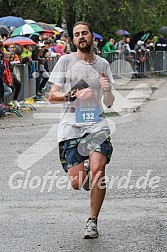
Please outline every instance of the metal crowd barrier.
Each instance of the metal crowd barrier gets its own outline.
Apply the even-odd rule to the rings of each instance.
[[[146,51],[148,52],[130,53],[106,53],[101,53],[98,55],[106,59],[110,64],[114,63],[113,75],[121,75],[125,74],[126,69],[125,68],[124,61],[130,63],[132,70],[134,75],[138,75],[147,76],[151,73],[163,73],[167,71],[167,51],[156,51],[158,52],[152,51]],[[29,75],[29,67],[28,63],[26,64],[16,64],[14,67],[14,74],[16,75],[17,79],[21,81],[21,88],[18,99],[19,101],[23,101],[30,98],[34,98],[36,95],[36,79],[34,75],[31,78]],[[49,72],[51,72],[53,69],[59,57],[53,57],[48,63]],[[38,71],[38,62],[34,60],[35,66],[35,71]]]
[[[98,55],[104,58],[111,64],[111,69],[113,65],[115,69],[112,69],[115,75],[121,75],[125,74],[125,65],[124,61],[129,62],[131,66],[133,74],[137,76],[137,75],[144,76],[149,76],[149,74],[154,73],[163,73],[167,71],[167,51],[144,51],[146,52],[128,53],[115,53],[103,52],[99,54]]]
[[[33,98],[36,96],[36,78],[38,74],[38,63],[37,61],[33,61],[33,62],[35,65],[35,71],[30,78],[29,73],[29,69],[30,65],[28,63],[24,64],[16,64],[14,67],[14,73],[16,77],[21,83],[21,89],[18,97],[18,101],[25,101],[26,99]],[[48,62],[49,72],[51,72],[55,65],[58,59],[57,57],[54,57]]]
[[[48,65],[49,71],[50,73],[53,69],[58,60],[59,57],[57,55],[56,57],[52,57],[50,61],[48,61]]]
[[[21,89],[18,97],[18,101],[23,101],[27,99],[32,98],[36,96],[36,78],[33,77],[36,77],[32,75],[30,78],[29,74],[29,70],[30,66],[27,62],[26,64],[17,64],[14,66],[13,73],[16,77],[21,83]],[[33,62],[35,65],[35,71],[39,70],[38,69],[38,66],[37,61],[33,61]]]

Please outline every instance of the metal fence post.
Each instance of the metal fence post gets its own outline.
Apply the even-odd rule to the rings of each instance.
[[[17,64],[15,67],[17,68],[18,76],[16,76],[20,78],[21,85],[21,89],[18,97],[18,101],[24,101],[28,96],[29,98],[29,89],[28,85],[29,81],[28,70],[28,64]]]
[[[25,98],[32,98],[36,96],[36,78],[37,80],[36,76],[37,78],[36,74],[33,75],[32,73],[32,77],[29,77],[28,87],[29,91],[28,93],[28,97]],[[33,61],[33,62],[35,65],[35,73],[38,73],[38,61]]]

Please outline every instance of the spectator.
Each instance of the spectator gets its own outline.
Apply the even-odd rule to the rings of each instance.
[[[5,52],[4,55],[3,63],[5,67],[4,74],[3,72],[3,77],[4,93],[4,97],[5,103],[7,98],[7,97],[11,95],[13,91],[12,78],[11,70],[12,70],[10,62],[10,56],[11,58],[10,52]]]
[[[136,53],[136,51],[131,49],[130,46],[131,41],[130,37],[127,37],[125,43],[126,41],[126,51],[130,53]]]
[[[162,37],[159,37],[157,42],[155,44],[155,50],[158,51],[167,51],[167,40],[161,36]]]
[[[38,96],[42,95],[43,90],[44,91],[46,83],[48,82],[49,76],[49,71],[48,67],[46,54],[47,52],[44,48],[40,48],[39,51],[38,59],[39,65],[39,76],[37,80],[37,94]]]
[[[21,55],[22,58],[28,58],[29,60],[28,59],[29,62],[32,61],[32,47],[30,46],[23,46],[23,51]]]
[[[3,61],[4,53],[3,56],[1,51],[0,52],[0,103],[3,103],[4,99],[4,90],[3,79],[3,75],[5,68],[4,63],[3,65]],[[0,49],[1,50],[1,47]]]
[[[7,50],[12,54],[13,54],[13,61],[10,63],[15,64],[21,63],[21,62],[20,58],[16,52],[16,44],[12,43],[8,46]]]
[[[147,49],[144,44],[144,41],[140,40],[138,40],[136,46],[135,44],[135,48],[134,48],[136,52],[143,52],[147,51]]]
[[[32,60],[34,61],[38,61],[39,46],[39,41],[40,39],[38,34],[32,34],[31,36],[30,34],[30,39],[31,39],[37,44],[33,47],[32,54]]]
[[[112,37],[104,46],[102,49],[102,52],[108,52],[115,53],[116,49],[114,45],[115,41]],[[104,55],[106,55],[105,53]]]
[[[94,53],[99,55],[101,52],[99,48],[98,47],[98,40],[95,39],[93,42],[93,51]]]
[[[5,69],[5,65],[3,64],[4,56],[4,48],[3,43],[4,42],[0,41],[0,102],[2,103],[4,100],[4,91],[3,78],[3,74]]]
[[[131,50],[129,46],[130,45],[126,43],[126,37],[123,36],[120,40],[120,41],[115,44],[115,46],[117,50],[118,53],[119,51],[119,57],[116,58],[120,58],[125,60],[129,60],[129,53],[130,51],[128,50]]]
[[[104,58],[109,61],[110,64],[114,59],[115,53],[115,52],[119,52],[117,51],[116,50],[116,49],[114,45],[115,41],[112,37],[104,46],[102,49],[103,54],[103,58]]]
[[[16,65],[20,63],[21,63],[19,56],[15,53],[16,51],[16,46],[15,44],[11,44],[8,46],[8,50],[11,54],[10,62],[13,67],[13,78],[14,94],[14,101],[13,101],[16,107],[20,107],[20,105],[18,101],[18,97],[20,92],[21,87],[21,83],[17,76],[17,69]]]
[[[0,41],[0,53],[3,58],[4,52],[6,52],[6,50],[4,46],[2,41]]]
[[[126,37],[123,36],[120,40],[119,42],[115,43],[115,47],[117,51],[118,50],[120,53],[124,53],[127,52]]]
[[[59,56],[65,55],[64,48],[65,50],[65,44],[60,42],[61,41],[57,42],[55,48],[56,48],[56,52],[57,52]]]
[[[71,53],[71,51],[70,38],[65,34],[63,34],[60,39],[61,41],[62,42],[63,42],[65,46],[64,49],[64,53],[69,54]]]
[[[58,57],[59,57],[65,54],[64,51],[64,45],[60,43],[56,44],[58,45],[54,45],[54,49]]]
[[[47,57],[49,58],[56,57],[57,56],[56,52],[54,52],[53,44],[53,40],[47,39],[49,40],[44,41],[45,49],[47,53]]]
[[[3,60],[4,54],[4,48],[3,43],[4,42],[0,41],[0,59]],[[5,49],[5,51],[6,51],[6,50]]]

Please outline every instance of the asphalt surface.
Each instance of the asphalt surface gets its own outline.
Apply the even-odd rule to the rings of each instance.
[[[100,235],[98,239],[86,240],[82,238],[89,212],[89,197],[90,193],[83,190],[77,191],[73,190],[69,187],[66,175],[63,171],[59,162],[56,133],[58,122],[57,116],[53,119],[52,113],[60,109],[39,105],[36,111],[27,110],[23,112],[23,117],[19,118],[14,115],[0,119],[1,141],[0,212],[0,252],[22,252],[27,251],[44,252],[80,252],[103,252],[167,252],[167,158],[167,132],[166,128],[167,122],[167,94],[166,90],[167,82],[164,78],[161,84],[138,109],[124,116],[119,115],[108,119],[114,127],[112,138],[114,150],[111,162],[107,166],[108,189],[98,222],[98,227]],[[53,181],[53,172],[56,172],[57,178]],[[51,175],[45,184],[46,174]],[[123,90],[121,94],[125,96],[127,91]]]

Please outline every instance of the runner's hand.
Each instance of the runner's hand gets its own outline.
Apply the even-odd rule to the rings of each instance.
[[[92,89],[90,88],[83,88],[85,89],[78,90],[76,93],[76,97],[80,99],[86,100],[91,98],[92,94]]]
[[[106,77],[105,76],[103,71],[101,71],[101,74],[100,83],[104,91],[106,90],[107,92],[110,88],[109,79]]]

